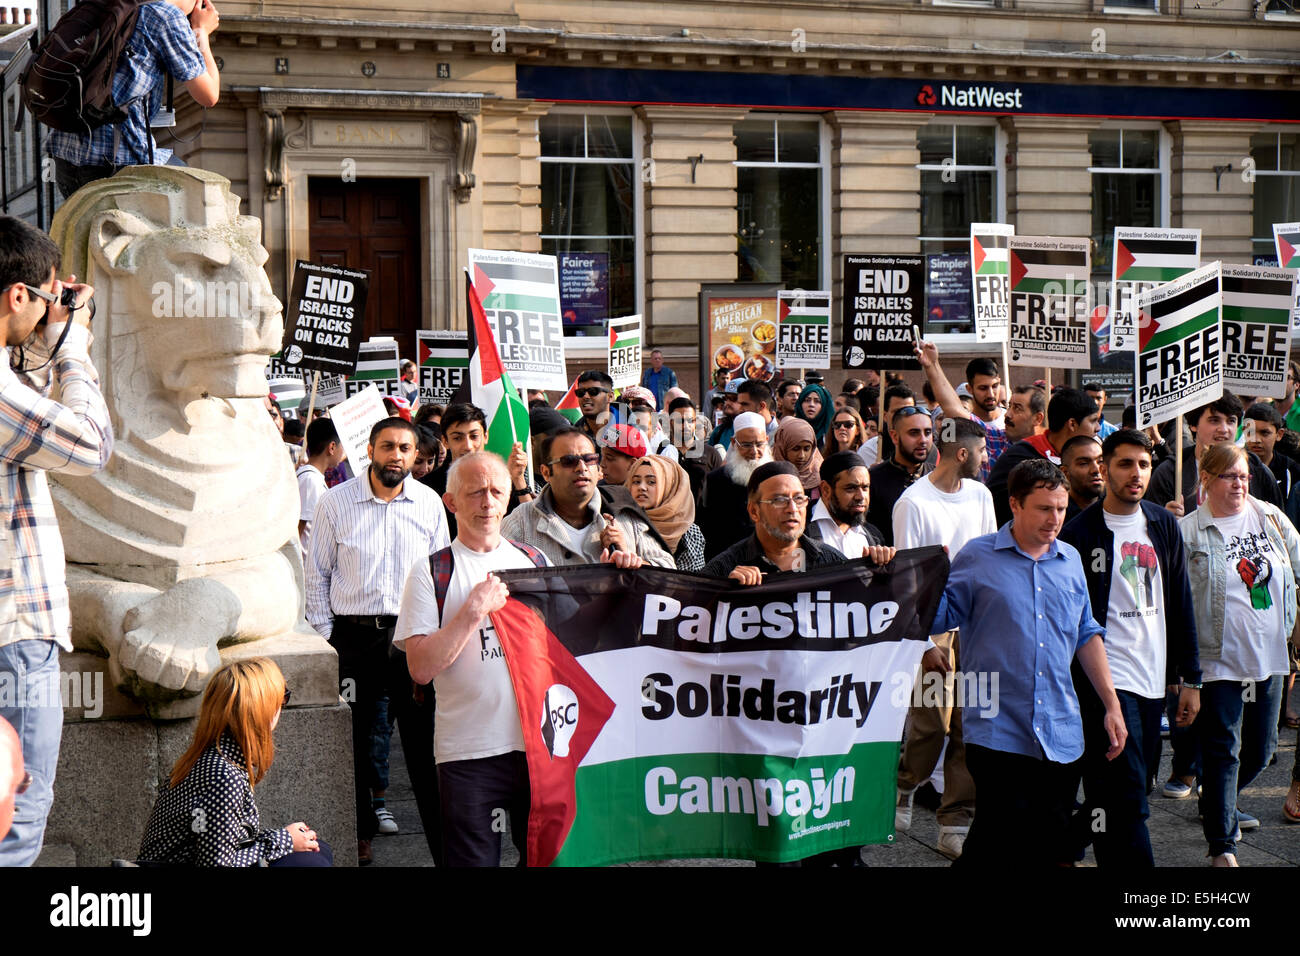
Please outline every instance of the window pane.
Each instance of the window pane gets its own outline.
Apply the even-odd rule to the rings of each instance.
[[[1124,130],[1123,135],[1123,168],[1138,168],[1149,169],[1158,168],[1158,134],[1155,130],[1143,131]]]
[[[1257,170],[1266,170],[1270,171],[1278,169],[1278,133],[1264,133],[1251,136],[1251,154]]]
[[[632,139],[632,117],[627,115],[591,115],[587,117],[588,157],[595,158],[612,158],[631,159],[633,154]]]
[[[944,160],[952,157],[953,149],[953,126],[949,124],[934,124],[921,128],[918,132],[918,146],[921,164],[942,164]]]
[[[995,135],[994,128],[990,126],[978,126],[956,125],[957,152],[956,161],[958,165],[969,165],[992,166],[995,161]]]
[[[542,163],[542,235],[576,235],[605,236],[633,234],[634,165],[620,163],[598,164]]]
[[[1160,225],[1161,213],[1159,206],[1159,174],[1092,174],[1092,238],[1096,244],[1092,255],[1092,271],[1096,274],[1110,275],[1113,251],[1113,230],[1117,227],[1156,227]]]
[[[821,172],[817,169],[765,168],[737,168],[739,282],[781,282],[788,288],[816,289],[820,287],[821,215],[820,187]]]
[[[1282,170],[1300,171],[1300,134],[1294,133],[1278,134],[1280,159],[1280,166]]]
[[[1119,130],[1106,129],[1094,131],[1089,137],[1092,154],[1092,166],[1097,167],[1120,168],[1120,138],[1121,134]]]
[[[1300,175],[1270,175],[1257,177],[1254,184],[1253,220],[1252,235],[1261,240],[1267,238],[1270,250],[1274,249],[1272,224],[1276,223],[1300,221]]]
[[[780,120],[778,124],[778,138],[779,144],[778,161],[794,163],[819,163],[819,124],[815,121],[798,121]]]
[[[948,237],[968,243],[970,222],[995,222],[995,175],[994,171],[980,172],[957,172],[949,175],[953,182],[943,182],[943,171],[921,171],[921,235],[928,237]],[[959,251],[955,249],[926,248],[926,252]]]
[[[737,149],[737,161],[746,162],[772,162],[776,161],[775,130],[775,122],[770,119],[740,121],[735,126],[735,137]]]
[[[539,135],[542,156],[571,157],[583,157],[583,146],[584,134],[583,127],[584,119],[583,115],[565,114],[555,114],[542,117],[539,121]]]

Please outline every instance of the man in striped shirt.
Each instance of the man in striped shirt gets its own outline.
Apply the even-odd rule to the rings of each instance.
[[[432,750],[432,702],[415,702],[404,653],[390,657],[393,633],[406,579],[413,565],[448,546],[447,521],[442,502],[433,490],[414,480],[407,480],[417,452],[419,435],[411,423],[393,416],[374,425],[367,452],[372,462],[364,473],[327,491],[315,509],[306,574],[306,614],[310,623],[338,651],[341,694],[351,710],[360,863],[370,863],[371,841],[380,826],[370,792],[386,789],[388,723],[385,709],[390,699],[431,852],[437,859],[438,809]],[[371,739],[377,733],[382,735],[382,759],[371,760]]]
[[[113,441],[109,415],[89,356],[90,286],[70,284],[77,294],[71,313],[58,300],[65,286],[55,277],[62,255],[49,237],[16,218],[0,217],[0,331],[6,344],[0,364],[0,509],[4,520],[0,535],[0,715],[17,730],[30,783],[18,797],[12,829],[0,844],[0,866],[30,866],[39,854],[52,798],[63,720],[60,692],[59,650],[72,651],[63,546],[47,482],[46,471],[85,476],[103,468],[111,455]],[[60,403],[47,398],[54,380],[59,384]]]

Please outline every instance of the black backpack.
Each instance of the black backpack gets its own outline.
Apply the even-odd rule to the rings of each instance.
[[[142,0],[79,0],[54,26],[38,46],[32,37],[33,53],[20,78],[22,103],[35,119],[52,129],[85,135],[102,125],[121,122],[127,114],[113,102],[113,79],[134,30]]]

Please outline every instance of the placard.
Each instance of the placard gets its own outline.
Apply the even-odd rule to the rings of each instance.
[[[977,341],[981,343],[999,343],[1007,341],[1009,318],[1009,240],[1015,233],[1014,227],[998,223],[972,223],[970,227],[972,292],[972,301]]]
[[[923,328],[925,288],[925,259],[919,256],[847,255],[844,259],[842,301],[842,359],[845,370],[866,368],[904,370],[919,370],[920,366],[914,354],[914,328],[919,336]]]
[[[643,327],[642,316],[635,315],[608,320],[608,354],[607,368],[615,388],[623,388],[639,384],[642,371],[642,341]]]
[[[1279,267],[1294,270],[1300,270],[1300,223],[1273,224],[1277,263]],[[1291,335],[1293,339],[1300,338],[1300,283],[1297,283],[1297,297],[1294,303],[1291,318]]]
[[[1219,398],[1223,394],[1221,308],[1222,301],[1220,263],[1215,261],[1181,278],[1140,295],[1138,325],[1139,349],[1135,354],[1136,409],[1138,426],[1142,428],[1167,421]]]
[[[358,355],[356,372],[348,376],[344,384],[345,397],[350,397],[358,393],[367,386],[373,383],[382,395],[399,397],[403,395],[400,377],[400,361],[398,345],[392,337],[374,337],[362,343]]]
[[[389,416],[383,403],[381,393],[372,385],[367,385],[354,395],[340,402],[332,409],[330,417],[338,433],[340,442],[346,453],[352,473],[358,476],[363,475],[370,462],[367,451],[370,432],[375,424]]]
[[[564,390],[568,385],[565,363],[557,262],[556,256],[469,249],[468,260],[471,277],[496,340],[502,362],[517,387],[524,388]]]
[[[303,384],[306,396],[303,401],[304,415],[310,396],[313,371],[288,365],[279,353],[270,357],[267,373],[268,382],[298,378]],[[314,408],[327,408],[342,400],[344,396],[344,378],[341,374],[318,373],[317,389]]]
[[[447,405],[461,385],[469,368],[468,336],[464,331],[426,330],[417,330],[418,371],[419,399],[421,405],[428,404]]]
[[[1296,270],[1225,264],[1221,268],[1222,286],[1223,385],[1225,389],[1250,396],[1285,398],[1290,346],[1290,315],[1295,302]]]
[[[1089,344],[1091,305],[1089,276],[1090,239],[1082,238],[1011,236],[1009,240],[1010,318],[1008,337],[1011,364],[1059,368],[1086,369],[1090,366]]]
[[[831,295],[829,291],[806,292],[802,290],[780,291],[778,298],[778,322],[775,360],[778,368],[831,369]]]
[[[1159,229],[1116,227],[1114,231],[1111,299],[1109,309],[1110,351],[1131,351],[1137,346],[1136,303],[1138,295],[1195,270],[1200,266],[1201,229]]]
[[[282,352],[286,365],[293,368],[350,375],[355,371],[363,327],[370,272],[310,263],[298,260],[295,267]]]

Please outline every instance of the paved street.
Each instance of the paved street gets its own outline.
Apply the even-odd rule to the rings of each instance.
[[[1295,752],[1295,732],[1282,730],[1277,760],[1241,795],[1240,808],[1262,821],[1259,830],[1245,832],[1238,848],[1239,862],[1245,867],[1300,865],[1300,825],[1285,824],[1280,811],[1288,788]],[[388,803],[402,831],[397,836],[376,838],[373,847],[376,867],[432,866],[407,776],[397,734],[393,738]],[[1178,801],[1160,797],[1158,792],[1151,797],[1150,833],[1158,867],[1207,866],[1206,849],[1194,799]],[[892,844],[864,848],[863,857],[868,866],[947,866],[950,862],[936,850],[938,827],[933,812],[917,805],[912,828]],[[697,859],[627,864],[634,866],[752,866],[747,861]],[[1166,743],[1158,787],[1169,775],[1169,749]],[[518,856],[508,840],[502,862],[513,866]],[[1095,866],[1091,849],[1083,865]]]

